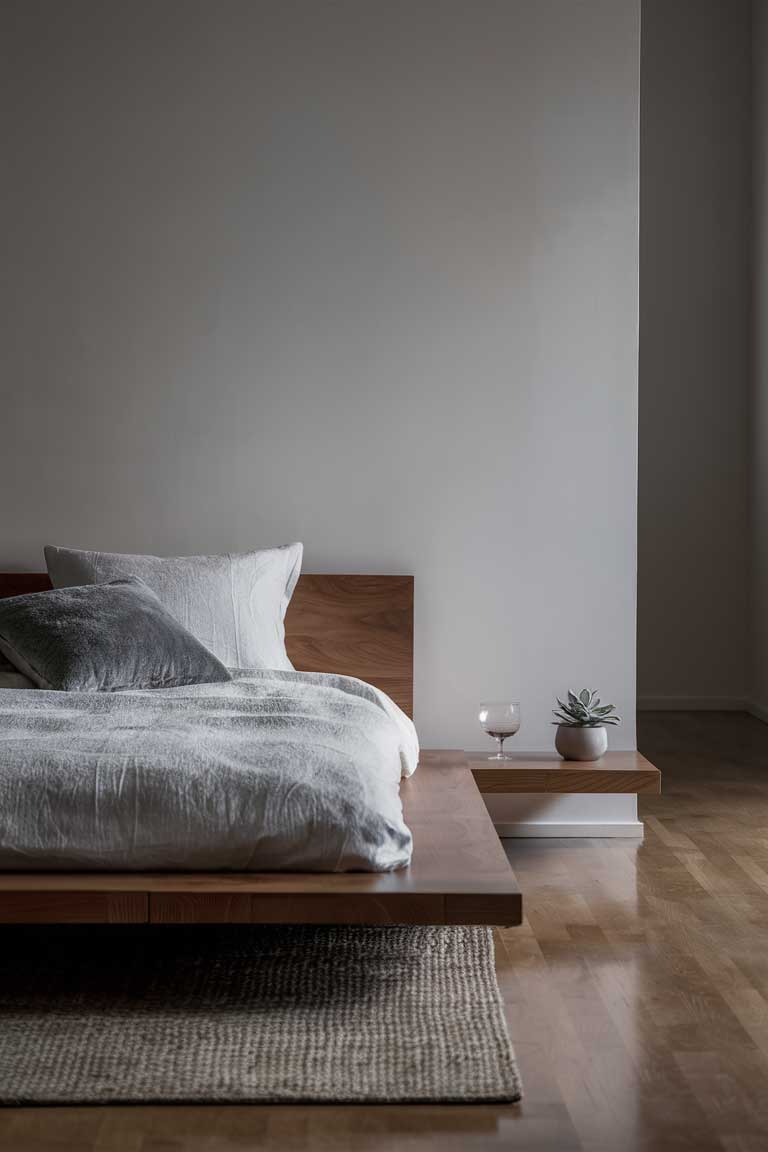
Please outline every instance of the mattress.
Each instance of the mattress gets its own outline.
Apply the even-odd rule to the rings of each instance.
[[[385,694],[358,679],[314,673],[235,670],[229,683],[140,691],[78,693],[0,689],[0,871],[85,870],[387,871],[409,864],[413,837],[403,820],[398,784],[417,767],[418,744],[413,723]]]

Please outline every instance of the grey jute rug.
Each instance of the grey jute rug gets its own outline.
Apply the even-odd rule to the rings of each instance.
[[[0,930],[0,1104],[195,1102],[452,1102],[513,1101],[520,1097],[520,1085],[495,976],[492,931],[473,927],[395,927],[155,926],[75,928],[11,927]]]

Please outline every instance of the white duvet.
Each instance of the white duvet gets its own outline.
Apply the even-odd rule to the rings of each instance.
[[[332,675],[281,671],[235,671],[231,683],[112,693],[73,693],[0,689],[0,870],[391,870],[409,863],[413,841],[403,818],[398,782],[416,769],[419,746],[413,724],[385,694],[357,679]]]

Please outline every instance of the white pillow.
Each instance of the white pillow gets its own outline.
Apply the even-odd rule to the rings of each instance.
[[[298,544],[242,554],[227,554],[220,556],[161,557],[76,550],[45,546],[45,556],[49,575],[55,588],[101,583],[125,576],[139,576],[155,593],[163,605],[227,667],[293,669],[285,649],[284,616],[299,576],[304,546]]]

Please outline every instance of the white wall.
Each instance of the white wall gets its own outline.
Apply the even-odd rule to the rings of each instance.
[[[753,369],[750,402],[750,498],[752,555],[750,629],[751,643],[750,708],[764,720],[768,721],[768,1],[755,0],[753,36],[753,178],[754,232],[753,265]]]
[[[747,383],[749,367],[750,133],[750,3],[740,0],[643,0],[641,86],[640,273],[640,371],[638,564],[638,695],[640,705],[743,707],[747,686]]]
[[[4,79],[2,208],[5,238],[0,284],[5,495],[0,536],[0,567],[40,568],[42,543],[166,553],[241,549],[301,538],[308,570],[414,572],[417,581],[416,710],[425,745],[478,746],[475,707],[483,695],[520,695],[525,712],[520,747],[550,746],[549,709],[554,692],[588,683],[614,698],[626,717],[614,745],[634,745],[639,7],[637,0],[260,0],[38,3],[10,0],[0,10]]]

